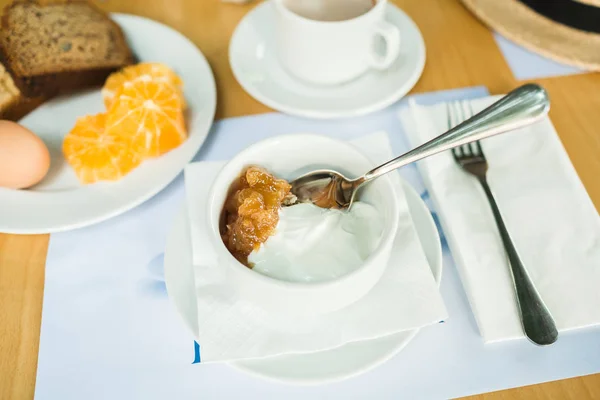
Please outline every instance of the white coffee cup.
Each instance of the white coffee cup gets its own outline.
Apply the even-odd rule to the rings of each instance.
[[[287,71],[301,80],[316,84],[326,85],[337,84],[352,80],[372,68],[383,70],[391,66],[398,56],[400,48],[400,33],[397,27],[384,20],[388,0],[377,0],[375,5],[363,14],[348,19],[333,20],[309,18],[293,11],[289,2],[295,0],[273,0],[275,12],[277,54],[280,62]],[[377,51],[379,47],[383,48],[382,52]],[[383,43],[386,46],[377,46]]]

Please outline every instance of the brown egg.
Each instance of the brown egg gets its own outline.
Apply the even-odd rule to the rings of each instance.
[[[0,187],[16,189],[26,188],[34,185],[41,181],[47,173],[50,165],[50,157],[48,149],[41,139],[32,132],[19,124],[10,121],[0,120]]]

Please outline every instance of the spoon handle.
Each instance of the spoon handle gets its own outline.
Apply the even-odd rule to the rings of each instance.
[[[526,84],[515,89],[499,100],[480,112],[444,133],[414,149],[372,170],[362,177],[360,185],[372,180],[391,171],[403,166],[441,152],[469,143],[522,127],[538,121],[548,113],[550,106],[547,93],[542,87],[536,84]]]

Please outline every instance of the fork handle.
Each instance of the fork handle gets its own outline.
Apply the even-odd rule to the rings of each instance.
[[[548,345],[554,343],[558,337],[558,332],[554,320],[534,286],[521,260],[508,232],[493,195],[485,177],[481,177],[479,180],[485,192],[489,202],[507,254],[509,263],[522,325],[526,335],[533,343],[540,345]]]

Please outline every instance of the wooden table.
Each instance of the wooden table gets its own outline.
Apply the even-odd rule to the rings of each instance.
[[[492,93],[505,93],[522,82],[515,80],[489,30],[464,9],[457,0],[399,0],[393,1],[412,17],[422,31],[427,48],[427,63],[422,77],[411,93],[480,85],[486,85]],[[21,236],[0,234],[0,399],[32,399],[35,384],[44,281],[44,267],[49,235]],[[272,111],[246,94],[234,78],[228,64],[228,41],[237,23],[253,5],[245,6],[222,4],[217,0],[127,0],[104,0],[96,3],[105,10],[142,15],[174,27],[193,41],[207,57],[215,75],[218,91],[217,119]],[[600,208],[600,99],[600,75],[593,73],[536,80],[548,90],[552,101],[551,118],[570,157],[597,209]],[[472,399],[521,399],[530,398],[579,399],[600,398],[600,374],[593,375],[476,396]],[[9,1],[0,0],[3,7]]]

